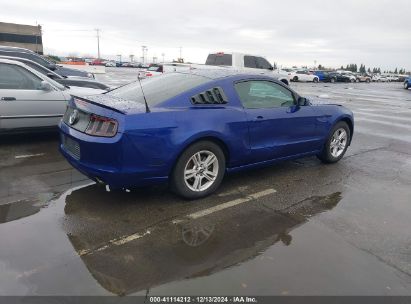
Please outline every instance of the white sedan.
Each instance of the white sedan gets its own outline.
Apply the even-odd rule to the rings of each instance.
[[[313,74],[308,71],[302,70],[298,70],[296,71],[292,71],[288,72],[289,77],[291,81],[298,82],[298,81],[307,82],[319,82],[319,77]]]
[[[104,90],[80,87],[66,87],[58,83],[20,62],[12,60],[0,59],[0,133],[8,133],[14,131],[19,131],[30,130],[34,128],[45,128],[56,127],[64,113],[66,109],[67,101],[71,98],[71,94],[76,95],[86,95],[99,94],[105,92]]]

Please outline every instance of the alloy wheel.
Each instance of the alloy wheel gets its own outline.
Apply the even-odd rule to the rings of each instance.
[[[203,150],[194,154],[188,161],[185,166],[184,171],[184,180],[186,185],[189,189],[193,191],[200,192],[204,191],[213,185],[218,175],[219,171],[219,165],[218,160],[216,156],[213,152],[207,150]]]
[[[331,140],[330,145],[330,151],[331,155],[335,158],[337,158],[343,153],[345,149],[347,144],[347,140],[348,136],[346,130],[343,128],[338,128],[334,133]]]

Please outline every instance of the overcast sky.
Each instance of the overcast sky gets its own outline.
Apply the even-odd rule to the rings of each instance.
[[[29,24],[41,24],[43,28],[43,42],[46,52],[61,55],[97,55],[97,46],[94,28],[101,28],[101,54],[114,59],[116,54],[122,54],[123,58],[131,54],[141,58],[141,45],[147,45],[149,57],[157,56],[161,60],[163,52],[167,61],[179,57],[179,47],[183,46],[182,53],[186,61],[204,63],[207,53],[215,51],[237,51],[263,55],[283,66],[320,64],[333,67],[354,63],[386,69],[403,68],[411,71],[411,0],[346,0],[342,1],[306,0],[271,1],[259,0],[248,1],[236,0],[231,1],[211,0],[147,0],[143,1],[129,0],[104,1],[90,0],[72,0],[68,1],[46,0],[1,0],[0,21]]]

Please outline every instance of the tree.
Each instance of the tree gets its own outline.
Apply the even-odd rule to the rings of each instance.
[[[394,73],[394,74],[398,74],[398,70],[396,66]]]

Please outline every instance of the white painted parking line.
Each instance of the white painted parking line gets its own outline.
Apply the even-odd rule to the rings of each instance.
[[[184,216],[182,218],[189,219],[196,219],[213,213],[251,201],[277,192],[275,189],[267,189],[256,193],[251,194],[246,197],[237,199],[218,205]],[[81,250],[77,252],[79,256],[91,255],[91,254],[102,251],[114,246],[118,246],[123,245],[151,234],[155,230],[154,226],[148,230],[142,233],[136,233],[118,238],[110,240],[106,244],[94,249],[87,249]],[[172,224],[177,224],[185,221],[183,219],[176,219],[171,221]]]
[[[37,153],[39,154],[33,154],[21,155],[17,155],[16,154],[15,159],[27,158],[34,157],[42,156],[46,154],[44,153]]]
[[[78,251],[79,256],[89,255],[95,252],[99,252],[104,250],[112,246],[113,245],[117,246],[126,244],[137,239],[143,238],[145,236],[150,234],[153,229],[149,230],[147,230],[143,233],[136,233],[118,238],[109,241],[104,245],[92,250],[82,250]]]
[[[187,217],[192,219],[196,219],[228,208],[244,203],[249,202],[255,199],[275,193],[277,191],[274,189],[266,189],[266,190],[252,194],[244,198],[241,198],[237,199],[218,205],[214,206],[210,208],[199,211],[188,215]]]

